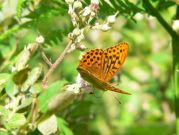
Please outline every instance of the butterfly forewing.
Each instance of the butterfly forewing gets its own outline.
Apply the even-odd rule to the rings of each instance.
[[[103,75],[102,80],[104,80],[104,82],[107,82],[112,79],[115,74],[117,73],[124,62],[128,52],[128,44],[125,42],[123,42],[113,47],[111,47],[105,50],[104,51],[102,59],[102,63]]]
[[[91,75],[96,77],[97,78],[101,78],[101,73],[102,75],[101,69],[102,65],[101,67],[101,63],[103,51],[102,49],[94,49],[96,50],[92,50],[88,51],[84,56],[83,54],[81,61],[80,59],[80,63],[78,67],[78,68],[80,67],[82,69],[87,70],[90,74],[91,72]],[[79,71],[80,73],[80,70]]]

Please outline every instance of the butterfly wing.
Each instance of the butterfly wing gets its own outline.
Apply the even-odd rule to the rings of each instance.
[[[104,82],[102,82],[102,87],[104,87],[106,91],[107,90],[108,90],[120,93],[125,94],[129,94],[129,95],[131,94],[125,91],[120,89],[113,86],[108,83]]]
[[[107,48],[109,49],[104,50],[101,62],[102,62],[102,73],[103,71],[102,75],[104,75],[100,78],[105,82],[106,82],[110,81],[113,77],[118,71],[121,67],[124,62],[128,52],[128,43],[124,42],[123,42],[113,47]]]
[[[79,67],[77,68],[83,78],[94,85],[94,87],[98,88],[102,90],[108,90],[124,94],[131,94],[125,91],[115,87],[109,84],[108,83],[101,80],[96,77],[88,71],[82,68],[83,67]]]
[[[88,71],[89,74],[96,77],[97,78],[101,78],[101,73],[102,75],[101,69],[102,71],[101,63],[102,59],[103,51],[102,49],[94,49],[96,50],[91,50],[87,52],[87,53],[83,55],[81,61],[80,59],[80,64],[78,66],[78,68],[77,68],[80,73],[81,69]]]
[[[124,91],[113,86],[107,83],[107,81],[111,80],[112,78],[117,72],[120,68],[121,66],[124,62],[127,55],[128,49],[128,44],[125,42],[121,43],[120,42],[117,46],[111,47],[103,51],[102,49],[97,49],[88,51],[82,58],[78,67],[77,68],[82,77],[83,78],[87,81],[91,83],[96,87],[103,90],[108,90],[118,92],[118,93],[129,94],[128,92]]]

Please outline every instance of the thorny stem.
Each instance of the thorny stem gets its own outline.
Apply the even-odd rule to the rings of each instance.
[[[64,57],[67,53],[72,44],[72,40],[70,40],[68,44],[64,50],[57,59],[51,66],[47,73],[46,74],[42,81],[42,87],[45,88],[47,87],[47,83],[49,78],[54,71],[61,62],[62,61]]]

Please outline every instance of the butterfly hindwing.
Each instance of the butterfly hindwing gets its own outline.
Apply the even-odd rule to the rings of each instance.
[[[115,87],[106,82],[103,81],[92,75],[91,75],[89,71],[82,69],[84,68],[79,67],[77,68],[83,78],[92,84],[93,84],[93,86],[102,90],[108,90],[120,93],[127,94],[131,94],[125,91]]]

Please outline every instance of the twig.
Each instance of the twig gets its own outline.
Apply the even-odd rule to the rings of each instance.
[[[41,54],[43,59],[50,68],[52,65],[51,61],[48,59],[42,47],[40,47]]]
[[[63,51],[54,63],[55,64],[52,64],[50,68],[46,74],[42,81],[42,87],[45,88],[47,87],[47,83],[50,76],[54,71],[63,59],[65,55],[66,55],[68,51],[71,46],[72,42],[72,40],[70,40],[64,51]]]

